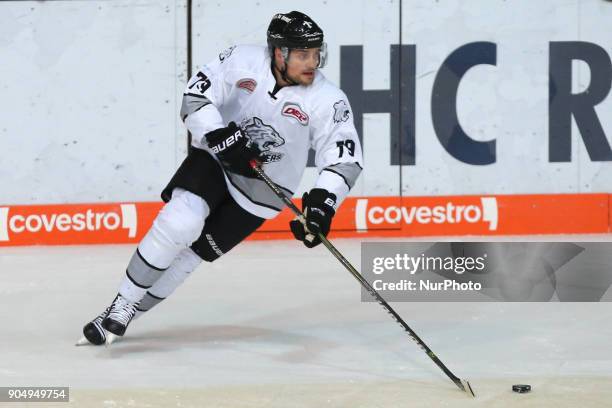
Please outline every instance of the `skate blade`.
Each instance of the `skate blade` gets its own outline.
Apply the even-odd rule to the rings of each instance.
[[[75,346],[79,347],[86,346],[91,346],[95,347],[100,346],[105,343],[95,344],[90,342],[87,338],[83,336],[75,343]]]
[[[115,334],[108,332],[107,331],[106,337],[105,346],[108,347],[116,341],[118,336],[115,335]]]
[[[467,380],[461,379],[460,380],[463,387],[463,391],[464,391],[470,396],[475,398],[475,394],[470,384]]]
[[[75,345],[76,346],[84,346],[91,345],[91,344],[84,336],[78,340]]]

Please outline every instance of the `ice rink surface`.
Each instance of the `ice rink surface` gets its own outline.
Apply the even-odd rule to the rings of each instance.
[[[170,298],[131,325],[124,339],[109,347],[74,347],[83,326],[112,301],[135,245],[0,248],[0,386],[70,386],[71,403],[46,403],[45,407],[332,407],[612,407],[612,303],[395,303],[391,304],[454,373],[470,381],[478,397],[474,400],[458,390],[378,304],[361,302],[358,282],[321,246],[311,251],[292,241],[247,242],[213,264],[203,264]],[[358,267],[360,262],[360,240],[334,240],[338,248]],[[511,392],[511,384],[526,383],[533,385],[532,393],[521,395]],[[10,407],[37,406],[41,403],[0,405]]]

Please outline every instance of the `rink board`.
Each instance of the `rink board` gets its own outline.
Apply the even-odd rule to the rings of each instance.
[[[343,204],[334,219],[332,236],[341,237],[442,236],[479,235],[582,234],[610,232],[610,194],[559,194],[554,195],[507,195],[420,197],[349,197]],[[0,246],[136,243],[144,236],[163,204],[154,202],[133,203],[83,204],[24,206],[0,206]],[[279,216],[266,222],[250,239],[280,239],[291,238],[287,223],[294,217],[290,211],[284,210]],[[301,206],[300,200],[295,200],[296,205]]]
[[[612,152],[610,147],[612,62],[609,45],[612,4],[600,0],[542,1],[434,2],[423,0],[360,1],[348,8],[344,3],[314,0],[299,6],[324,28],[330,58],[322,73],[346,93],[364,150],[364,169],[334,222],[334,236],[411,236],[605,233],[609,232]],[[186,0],[134,1],[91,1],[85,2],[0,2],[0,58],[5,62],[0,77],[0,102],[7,108],[0,111],[0,137],[4,153],[0,173],[5,182],[0,204],[0,245],[135,243],[143,236],[160,207],[158,195],[187,154],[186,131],[178,115],[187,76],[234,44],[264,44],[267,22],[280,8],[276,2],[212,2],[193,0],[191,12],[191,50],[187,46],[187,4]],[[289,238],[287,222],[292,216],[288,212],[265,224],[253,239]],[[295,192],[296,198],[313,186],[320,170],[309,166]]]

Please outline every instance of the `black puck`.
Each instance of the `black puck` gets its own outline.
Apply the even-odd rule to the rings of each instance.
[[[531,386],[527,384],[516,384],[512,386],[512,391],[519,393],[527,393],[531,391]]]

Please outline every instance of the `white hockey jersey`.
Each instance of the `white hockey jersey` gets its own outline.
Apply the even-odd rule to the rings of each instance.
[[[328,80],[317,69],[313,83],[309,86],[300,85],[283,87],[273,94],[276,82],[271,69],[271,61],[267,48],[263,46],[240,45],[227,49],[190,79],[184,92],[181,117],[192,135],[192,145],[196,148],[207,150],[214,156],[208,147],[204,135],[213,130],[226,126],[231,120],[240,125],[263,152],[262,157],[263,168],[270,178],[290,196],[294,194],[307,164],[309,148],[313,148],[315,152],[315,161],[319,174],[315,187],[323,188],[337,195],[336,207],[340,204],[354,184],[362,168],[362,152],[359,139],[354,125],[350,105],[345,94]],[[247,178],[224,170],[229,193],[239,205],[250,213],[263,218],[274,218],[283,207],[282,203],[261,180]]]

